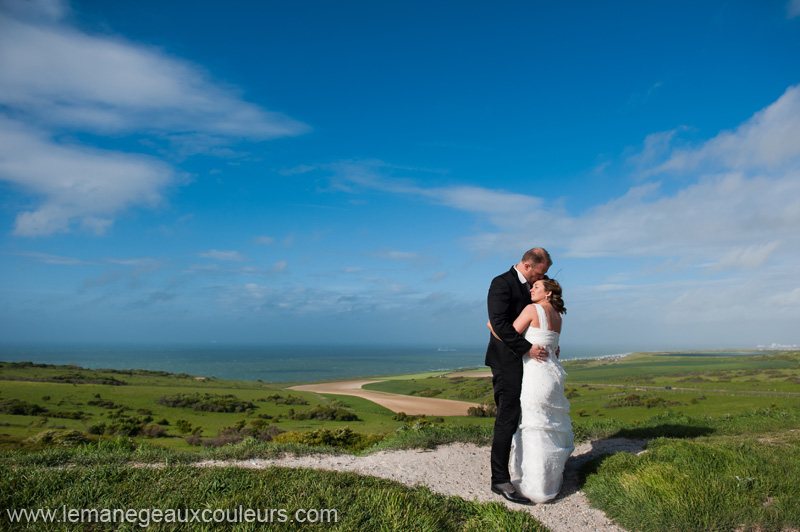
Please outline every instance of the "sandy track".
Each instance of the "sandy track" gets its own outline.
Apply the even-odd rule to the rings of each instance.
[[[297,467],[350,472],[389,479],[410,486],[421,484],[440,494],[456,496],[469,500],[499,502],[514,510],[529,512],[553,532],[625,532],[601,511],[591,507],[580,489],[579,469],[588,460],[598,455],[619,452],[642,452],[645,441],[617,438],[579,444],[566,464],[563,487],[557,498],[549,503],[526,506],[510,503],[490,492],[490,447],[459,443],[441,446],[433,450],[407,450],[385,451],[365,456],[332,455],[287,456],[277,459],[254,459],[238,461],[207,461],[197,464],[205,467],[228,466],[258,469],[273,467]]]
[[[363,398],[378,404],[395,412],[403,412],[410,415],[448,416],[465,416],[469,407],[479,405],[475,403],[443,399],[418,397],[362,389],[363,385],[376,382],[381,382],[381,380],[358,380],[356,381],[339,381],[327,383],[300,385],[291,387],[292,390],[327,394],[346,395]]]

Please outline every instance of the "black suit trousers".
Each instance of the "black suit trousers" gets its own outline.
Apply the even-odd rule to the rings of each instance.
[[[497,416],[495,420],[494,431],[491,453],[491,483],[496,484],[510,482],[509,467],[510,448],[513,436],[518,427],[521,415],[521,408],[520,401],[522,382],[522,372],[516,369],[492,367],[494,396],[497,407]]]

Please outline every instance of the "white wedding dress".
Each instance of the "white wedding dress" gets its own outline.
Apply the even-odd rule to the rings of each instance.
[[[527,356],[523,357],[524,370],[522,383],[521,400],[522,413],[519,427],[513,438],[511,457],[511,473],[514,483],[525,496],[538,503],[543,503],[555,498],[561,488],[565,463],[574,450],[572,426],[569,416],[570,406],[564,392],[566,373],[556,355],[560,333],[548,330],[547,316],[543,308],[536,304],[539,320],[539,328],[529,327],[524,336],[530,343],[540,345],[548,351],[548,358],[541,363]]]

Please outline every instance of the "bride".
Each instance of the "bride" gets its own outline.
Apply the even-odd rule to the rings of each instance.
[[[522,414],[519,426],[512,443],[511,462],[512,477],[519,478],[519,490],[532,501],[542,503],[555,498],[561,488],[565,463],[574,449],[568,401],[565,396],[564,387],[566,374],[558,358],[558,345],[562,322],[561,315],[566,313],[559,282],[551,279],[543,279],[534,283],[531,289],[532,304],[528,305],[514,322],[514,328],[533,344],[539,344],[547,350],[549,356],[542,361],[523,357],[523,375],[521,397]]]

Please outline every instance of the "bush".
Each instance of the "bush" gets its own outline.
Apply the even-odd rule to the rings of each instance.
[[[258,400],[259,401],[267,402],[271,402],[275,404],[296,405],[307,405],[308,401],[299,396],[295,396],[290,394],[286,396],[282,396],[279,394],[274,394]]]
[[[295,412],[293,409],[288,412],[288,418],[295,420],[308,420],[313,419],[327,421],[361,421],[356,414],[343,408],[324,405],[318,405],[310,409],[298,412]]]
[[[410,392],[410,395],[425,397],[434,397],[439,395],[445,390],[432,388],[421,390],[417,390]]]
[[[26,401],[14,398],[7,399],[0,402],[0,413],[12,415],[26,415],[33,416],[48,412],[49,411],[45,408],[36,404],[29,403]]]
[[[60,431],[56,430],[46,430],[29,439],[30,442],[35,443],[49,444],[66,447],[73,447],[89,443],[89,438],[83,432],[75,430]]]
[[[496,417],[497,413],[497,409],[496,405],[481,404],[477,407],[469,407],[467,414],[468,416],[479,417]]]
[[[607,408],[625,407],[644,406],[644,402],[642,398],[637,394],[629,394],[622,397],[616,397],[610,400],[605,406]]]
[[[80,420],[87,419],[89,415],[82,411],[50,411],[47,413],[48,417],[67,419],[73,419]]]
[[[151,438],[155,438],[166,437],[167,435],[166,429],[159,425],[155,424],[151,424],[143,427],[141,431],[141,435]]]
[[[245,439],[250,438],[263,442],[269,442],[284,431],[276,427],[267,425],[263,420],[257,419],[252,421],[250,426],[248,427],[245,420],[241,420],[232,426],[221,429],[216,437],[203,440],[197,439],[197,443],[190,443],[195,445],[199,444],[205,446],[218,447],[239,442]]]
[[[115,403],[111,400],[105,400],[99,397],[100,394],[96,395],[97,399],[88,401],[87,404],[92,406],[96,406],[107,409],[112,410],[129,410],[130,408],[125,405],[120,405]]]
[[[106,429],[106,423],[98,423],[90,426],[87,430],[88,433],[94,435],[101,435],[105,433]]]
[[[349,427],[345,427],[332,430],[325,428],[312,431],[302,432],[295,431],[278,434],[273,440],[277,443],[293,443],[314,446],[324,446],[344,449],[355,452],[368,448],[384,439],[386,435],[380,434],[363,434],[352,431]]]
[[[240,413],[257,408],[250,402],[241,400],[231,394],[187,393],[179,393],[168,396],[163,396],[157,401],[161,404],[172,407],[189,408],[200,411]]]

